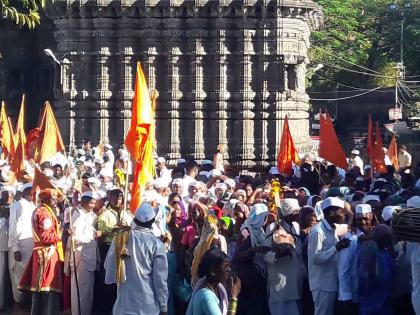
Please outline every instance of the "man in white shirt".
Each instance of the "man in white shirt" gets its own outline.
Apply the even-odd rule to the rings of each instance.
[[[351,243],[349,247],[342,250],[338,253],[338,275],[339,285],[338,298],[340,309],[339,313],[343,315],[349,315],[358,314],[359,309],[357,305],[358,301],[357,290],[357,262],[356,258],[357,244],[359,236],[369,233],[373,228],[372,224],[373,218],[372,207],[368,204],[360,204],[355,206],[355,225],[353,231],[346,234],[345,237],[349,239]]]
[[[412,158],[411,154],[407,152],[407,148],[405,145],[401,145],[400,150],[399,148],[398,161],[401,174],[402,173],[410,173],[410,170],[412,162]]]
[[[104,162],[106,159],[106,161],[103,167],[105,168],[109,168],[112,170],[113,170],[115,159],[113,151],[112,153],[112,149],[113,147],[109,144],[105,144],[104,147],[104,152],[103,156]]]
[[[359,169],[362,175],[363,175],[364,168],[364,164],[362,159],[360,157],[360,151],[355,149],[354,148],[351,152],[350,161],[350,167],[352,168],[356,165]]]
[[[199,170],[197,163],[195,161],[191,161],[187,163],[186,168],[186,175],[183,177],[183,181],[184,185],[183,190],[185,193],[186,196],[187,194],[190,183],[195,182],[196,182],[196,178],[198,174]]]
[[[338,257],[337,253],[350,245],[350,240],[343,238],[339,242],[335,232],[335,223],[339,224],[343,223],[345,218],[344,201],[335,197],[330,197],[321,202],[321,208],[324,214],[324,218],[312,229],[309,235],[308,252],[308,267],[309,283],[314,302],[315,315],[333,315],[333,313],[338,287],[337,263]]]
[[[8,232],[10,212],[10,207],[13,202],[15,193],[13,187],[9,186],[1,186],[0,213],[0,309],[7,306],[8,300],[7,298],[10,297],[11,290],[10,285],[8,280],[7,282],[8,272]]]
[[[92,313],[93,295],[94,275],[99,259],[96,238],[100,236],[100,232],[95,231],[96,220],[97,218],[93,211],[98,197],[95,192],[89,191],[82,194],[80,205],[74,211],[70,226],[71,229],[70,234],[74,242],[75,256],[70,256],[71,280],[71,312],[75,315],[89,315]],[[68,251],[71,244],[71,239],[67,245]],[[79,300],[80,302],[80,314],[79,311]],[[76,275],[77,277],[77,286],[76,283]]]
[[[23,295],[21,291],[17,289],[28,262],[31,257],[33,249],[32,218],[35,207],[34,203],[32,202],[31,195],[32,184],[28,183],[20,186],[18,189],[22,194],[21,199],[13,204],[10,209],[9,228],[9,238],[8,242],[9,252],[9,272],[10,274],[14,300],[17,304],[23,302]]]
[[[167,187],[170,183],[172,179],[171,174],[172,172],[166,166],[166,160],[162,157],[158,157],[157,162],[157,168],[156,170],[157,174],[157,178],[161,179],[162,183],[163,184]]]

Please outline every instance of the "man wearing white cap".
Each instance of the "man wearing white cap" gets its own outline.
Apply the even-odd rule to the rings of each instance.
[[[105,144],[104,147],[104,152],[103,157],[106,165],[103,166],[105,167],[109,167],[109,164],[111,167],[109,168],[113,169],[113,166],[115,161],[114,152],[113,154],[112,149],[113,147],[109,144]]]
[[[6,302],[6,298],[9,294],[11,290],[10,286],[6,285],[9,282],[5,279],[8,275],[7,271],[8,269],[8,260],[7,260],[9,248],[8,247],[8,231],[10,212],[10,208],[14,198],[14,191],[13,187],[9,186],[1,186],[0,212],[0,310],[4,307]]]
[[[70,223],[70,234],[75,246],[75,258],[70,253],[71,239],[67,243],[67,251],[66,260],[69,259],[69,263],[71,270],[71,308],[72,314],[85,315],[92,314],[94,274],[99,260],[96,238],[100,236],[100,232],[95,231],[96,217],[93,210],[95,208],[98,197],[92,190],[82,193],[80,205],[74,211],[72,219]],[[76,275],[77,279],[78,289],[76,286]],[[80,314],[78,306],[80,300]]]
[[[172,172],[166,166],[166,162],[165,158],[161,157],[158,157],[157,162],[157,167],[156,171],[157,175],[157,178],[161,179],[166,186],[169,186],[171,179],[172,181],[171,174]]]
[[[103,168],[100,173],[100,179],[102,183],[101,188],[102,190],[106,191],[110,189],[113,185],[113,175],[114,177],[113,171],[107,168]]]
[[[349,164],[350,169],[356,166],[358,167],[362,175],[363,175],[364,169],[364,165],[363,161],[360,157],[360,151],[356,149],[353,149],[351,152]]]
[[[337,253],[350,245],[350,240],[343,238],[339,242],[335,232],[335,223],[342,224],[345,218],[344,201],[335,197],[330,197],[321,202],[321,207],[325,217],[316,225],[312,229],[309,235],[308,252],[308,267],[309,283],[314,302],[315,315],[332,315],[333,313],[338,287],[337,263],[338,259]]]
[[[17,289],[28,262],[32,254],[33,249],[32,216],[36,206],[32,201],[31,194],[32,184],[28,183],[20,186],[18,189],[22,194],[21,199],[13,204],[10,209],[9,228],[9,238],[8,242],[9,252],[9,271],[10,273],[14,300],[17,304],[23,302],[23,297],[22,292]]]
[[[355,208],[355,225],[353,230],[347,233],[344,237],[350,240],[350,246],[342,250],[338,253],[338,277],[339,283],[338,298],[340,310],[340,314],[357,315],[358,311],[357,281],[357,261],[356,257],[357,251],[357,244],[358,238],[362,235],[370,233],[373,228],[372,224],[373,218],[372,207],[368,204],[358,204]]]
[[[134,221],[135,225],[129,233],[128,237],[127,250],[130,256],[124,259],[125,269],[125,279],[118,285],[117,294],[117,299],[113,308],[113,314],[126,314],[149,315],[154,314],[167,315],[168,288],[167,284],[168,272],[168,265],[164,246],[160,239],[156,238],[153,234],[151,229],[155,219],[156,213],[154,209],[148,203],[143,203],[136,211]],[[116,272],[115,241],[114,239],[105,261],[106,277],[106,283],[114,283],[116,278]]]

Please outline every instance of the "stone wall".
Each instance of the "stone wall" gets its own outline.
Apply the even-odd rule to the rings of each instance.
[[[159,93],[157,105],[157,131],[158,153],[173,161],[180,157],[193,157],[198,160],[212,157],[218,143],[224,144],[227,149],[226,158],[232,163],[244,167],[264,166],[275,159],[284,116],[289,113],[291,130],[298,147],[304,147],[308,140],[308,96],[305,91],[305,77],[307,64],[310,32],[322,23],[322,12],[312,1],[250,1],[207,0],[183,1],[171,0],[161,1],[153,0],[89,1],[58,0],[47,10],[55,25],[54,35],[57,42],[57,55],[62,59],[61,80],[57,80],[55,104],[65,140],[72,146],[88,135],[95,141],[109,142],[116,145],[121,143],[129,126],[136,62],[140,61],[147,76],[150,90],[156,89]]]

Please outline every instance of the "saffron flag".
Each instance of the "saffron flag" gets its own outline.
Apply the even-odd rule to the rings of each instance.
[[[2,158],[4,159],[9,155],[13,155],[15,151],[14,138],[13,130],[11,128],[10,121],[6,113],[5,104],[3,101],[2,104],[0,115],[0,139],[2,150]]]
[[[347,169],[348,166],[345,153],[339,141],[331,119],[327,111],[324,118],[324,114],[320,113],[320,136],[319,153],[319,157],[323,158],[333,164],[343,169]]]
[[[34,165],[34,176],[31,193],[33,201],[37,200],[36,199],[37,194],[41,191],[48,188],[51,189],[57,190],[61,195],[63,195],[59,189],[52,183],[51,182],[47,176],[40,170],[38,166]]]
[[[142,196],[146,182],[154,176],[155,172],[153,156],[154,136],[154,109],[151,102],[144,74],[139,63],[137,63],[137,70],[134,95],[132,102],[132,112],[131,125],[125,140],[125,144],[128,151],[133,159],[135,164],[131,194],[130,208],[133,214],[142,201]]]
[[[17,178],[18,178],[21,171],[24,170],[25,166],[24,164],[26,156],[25,149],[25,136],[24,131],[23,129],[19,129],[19,131],[17,141],[16,151],[11,160],[11,170],[15,173]]]
[[[132,102],[132,112],[131,125],[126,137],[125,142],[126,148],[134,160],[137,161],[141,159],[142,150],[149,135],[150,127],[152,126],[154,118],[153,115],[154,115],[145,76],[138,61],[137,68],[134,95]]]
[[[397,171],[399,170],[398,155],[398,150],[396,138],[396,135],[394,134],[388,148],[387,154],[391,162],[391,163]]]
[[[279,149],[277,159],[277,166],[280,173],[291,175],[292,171],[292,163],[296,164],[300,164],[300,160],[291,135],[287,115],[284,120],[283,130]]]
[[[375,171],[379,172],[380,173],[387,173],[387,169],[385,163],[385,156],[382,139],[378,122],[376,122],[376,130],[371,149],[371,156],[370,154],[372,164],[373,164]]]
[[[24,125],[25,111],[25,94],[23,94],[22,97],[21,105],[17,122],[16,126],[14,140],[15,138],[15,146],[17,146],[20,138],[24,146],[25,144],[26,146],[26,138]],[[23,133],[20,133],[21,128],[23,131]]]
[[[35,157],[35,161],[40,164],[48,160],[52,156],[58,152],[64,151],[65,149],[58,126],[49,102],[45,102],[44,113],[42,114],[42,118],[38,143],[38,153]]]

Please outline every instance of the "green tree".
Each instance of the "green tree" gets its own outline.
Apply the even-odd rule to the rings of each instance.
[[[40,24],[40,9],[45,8],[47,0],[0,0],[1,18],[10,20],[14,22],[18,25],[22,27],[26,26],[30,29],[34,28]]]
[[[310,53],[313,63],[322,63],[326,66],[312,77],[312,84],[314,88],[326,87],[334,85],[333,81],[354,86],[362,87],[379,86],[377,85],[391,86],[395,84],[395,72],[393,68],[400,59],[400,16],[389,11],[389,0],[314,0],[323,7],[325,18],[325,28],[312,33],[312,41],[313,45]],[[413,75],[418,74],[420,67],[420,59],[416,56],[420,51],[420,1],[416,0],[413,4],[413,9],[406,14],[406,25],[404,29],[405,41],[405,50],[404,57],[407,73]],[[401,8],[404,0],[399,0]]]

